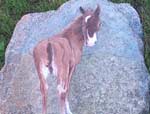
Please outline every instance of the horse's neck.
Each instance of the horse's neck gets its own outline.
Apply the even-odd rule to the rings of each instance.
[[[82,48],[84,44],[84,37],[82,31],[82,17],[77,18],[68,28],[66,28],[63,32],[63,37],[68,39],[70,43],[70,45],[81,50],[82,52]]]

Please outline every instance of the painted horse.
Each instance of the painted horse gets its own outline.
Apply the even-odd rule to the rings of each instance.
[[[35,47],[33,51],[34,60],[40,82],[40,88],[42,96],[42,106],[43,104],[42,110],[43,108],[42,114],[46,114],[47,106],[46,108],[47,102],[48,86],[47,82],[47,78],[49,75],[49,73],[53,73],[56,76],[57,80],[57,86],[56,88],[58,92],[59,101],[60,105],[60,110],[61,114],[72,114],[72,113],[69,107],[69,103],[68,99],[70,84],[71,78],[77,64],[79,64],[81,58],[83,46],[85,45],[88,46],[93,46],[95,45],[97,40],[96,33],[99,30],[100,26],[100,18],[99,20],[100,9],[99,5],[96,6],[98,7],[94,10],[89,9],[85,10],[81,7],[79,8],[82,14],[78,17],[61,32],[45,40],[40,41]]]

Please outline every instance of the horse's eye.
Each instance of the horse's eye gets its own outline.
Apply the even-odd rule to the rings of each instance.
[[[101,23],[98,23],[98,27],[100,27]]]
[[[101,24],[102,23],[98,23],[98,28],[100,28]]]

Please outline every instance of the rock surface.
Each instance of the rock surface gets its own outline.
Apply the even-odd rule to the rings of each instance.
[[[148,114],[149,107],[148,100],[149,96],[148,83],[149,83],[148,78],[149,75],[145,66],[143,55],[142,30],[139,17],[136,11],[128,4],[115,4],[105,0],[72,0],[62,5],[57,11],[51,11],[40,13],[35,13],[24,15],[17,24],[10,42],[6,51],[5,64],[0,73],[0,114],[41,114],[41,96],[39,88],[39,82],[33,61],[32,51],[34,46],[41,40],[49,37],[59,32],[76,17],[80,15],[79,9],[79,5],[88,8],[95,8],[98,3],[101,7],[101,13],[100,17],[102,23],[100,31],[98,33],[98,42],[96,46],[92,48],[85,47],[81,62],[78,66],[73,76],[71,83],[71,88],[69,100],[70,101],[71,109],[74,114]],[[56,88],[56,81],[55,77],[50,75],[48,79],[49,87],[48,114],[59,114],[59,109],[57,101]]]

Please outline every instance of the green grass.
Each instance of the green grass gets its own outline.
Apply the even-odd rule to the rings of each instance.
[[[145,61],[149,71],[150,71],[150,0],[146,0],[145,4],[145,8],[143,9],[146,9],[142,11],[144,12],[143,15],[143,21],[144,29],[145,43]]]
[[[34,12],[39,12],[44,11],[53,10],[57,9],[60,5],[67,1],[68,0],[0,0],[0,69],[4,64],[4,57],[5,51],[10,39],[15,26],[17,22],[21,17],[22,16],[27,13]]]
[[[60,5],[69,0],[0,0],[0,68],[3,66],[4,62],[4,56],[5,50],[10,39],[15,26],[18,20],[25,14],[31,12],[39,12],[44,11],[57,9]],[[144,33],[145,55],[144,53],[145,58],[145,62],[148,69],[150,72],[150,0],[113,0],[111,1],[119,3],[122,2],[126,2],[131,3],[132,6],[135,7],[140,15],[142,23],[143,23]]]

